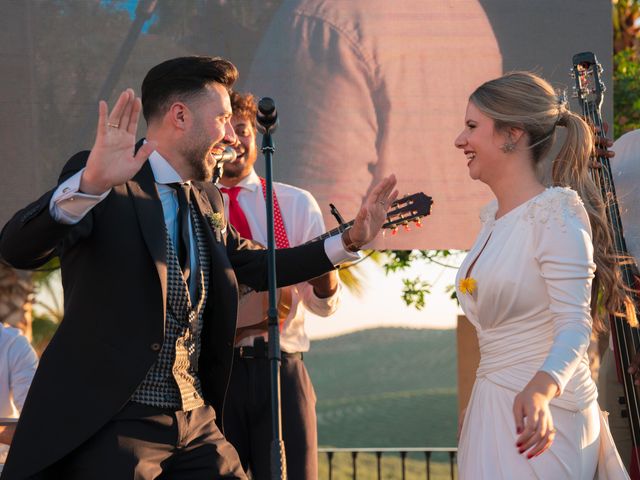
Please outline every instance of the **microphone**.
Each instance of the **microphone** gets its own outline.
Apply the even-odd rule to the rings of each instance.
[[[237,154],[234,148],[230,146],[226,146],[222,153],[218,154],[211,154],[214,160],[219,163],[231,162],[236,160]]]
[[[275,103],[273,99],[269,97],[262,97],[258,103],[258,109],[256,117],[259,132],[264,134],[274,132],[278,123],[278,118],[277,111],[275,107]]]
[[[234,148],[228,145],[220,154],[211,154],[211,156],[214,160],[216,162],[213,170],[212,177],[212,181],[214,184],[218,182],[221,177],[222,177],[224,168],[223,164],[227,162],[232,162],[236,160],[237,154]]]

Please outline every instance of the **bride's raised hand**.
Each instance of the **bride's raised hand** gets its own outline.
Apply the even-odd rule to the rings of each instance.
[[[518,395],[514,399],[513,411],[518,438],[515,446],[521,454],[525,454],[529,459],[541,454],[550,447],[555,437],[556,431],[554,427],[552,415],[549,408],[549,402],[559,391],[558,386],[554,379],[545,372],[539,371]]]

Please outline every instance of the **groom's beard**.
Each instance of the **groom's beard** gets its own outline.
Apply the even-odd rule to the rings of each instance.
[[[211,154],[212,145],[210,139],[205,135],[201,135],[199,141],[197,139],[182,149],[182,153],[188,164],[191,168],[191,179],[198,181],[211,181],[213,177],[213,171],[216,163]]]

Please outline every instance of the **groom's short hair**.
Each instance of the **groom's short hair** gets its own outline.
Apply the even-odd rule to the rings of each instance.
[[[141,89],[141,97],[144,116],[148,124],[152,119],[162,116],[175,101],[187,101],[203,93],[208,85],[212,83],[218,83],[230,90],[238,77],[237,68],[229,61],[220,57],[196,56],[188,56],[171,59],[157,65],[148,72],[143,81]]]

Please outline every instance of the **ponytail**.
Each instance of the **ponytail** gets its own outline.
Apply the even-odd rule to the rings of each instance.
[[[611,226],[608,220],[601,192],[593,181],[589,172],[594,146],[594,137],[591,129],[582,118],[568,110],[559,112],[558,126],[566,128],[566,139],[552,165],[552,179],[554,185],[570,187],[577,192],[583,202],[591,224],[594,252],[594,261],[597,267],[592,292],[594,299],[591,310],[595,329],[600,331],[605,329],[597,308],[599,294],[599,302],[607,314],[622,315],[628,302],[619,267],[624,260],[614,250]],[[636,323],[635,314],[629,318],[630,323]]]

